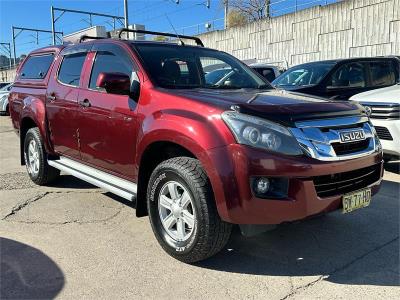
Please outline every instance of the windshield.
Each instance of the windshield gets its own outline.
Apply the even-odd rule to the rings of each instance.
[[[291,68],[282,74],[277,78],[273,81],[273,85],[278,86],[306,86],[311,85],[318,84],[332,68],[334,65],[334,63],[314,63],[310,64],[302,65]]]
[[[261,88],[272,88],[268,83],[257,75],[250,69],[232,56],[225,53],[208,49],[200,48],[170,45],[148,44],[134,44],[141,58],[148,73],[156,85],[165,88],[199,88],[222,89]]]

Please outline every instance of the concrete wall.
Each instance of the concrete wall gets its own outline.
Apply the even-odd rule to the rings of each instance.
[[[14,69],[2,70],[0,70],[0,82],[10,82],[14,81],[16,74],[16,68],[12,68]]]
[[[259,62],[266,62],[286,67],[309,61],[338,58],[395,54],[400,55],[400,0],[344,0],[344,1],[326,6],[319,6],[274,18],[251,23],[245,26],[237,27],[221,31],[216,31],[199,35],[206,47],[214,48],[228,52],[243,60],[255,59]]]

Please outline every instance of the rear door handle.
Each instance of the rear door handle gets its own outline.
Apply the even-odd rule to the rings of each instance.
[[[91,105],[90,101],[87,99],[83,99],[85,100],[79,101],[79,105],[83,107],[90,107]]]
[[[47,98],[47,100],[51,101],[55,101],[56,100],[56,96],[52,95],[48,95]]]

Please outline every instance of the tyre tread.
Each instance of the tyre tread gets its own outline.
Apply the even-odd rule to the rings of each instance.
[[[47,153],[45,149],[41,135],[38,127],[33,127],[28,130],[26,134],[24,143],[26,144],[27,140],[26,140],[29,135],[33,135],[33,136],[38,143],[39,151],[41,155],[40,165],[39,172],[38,177],[34,178],[31,177],[31,179],[35,184],[40,185],[45,185],[55,180],[60,175],[60,171],[52,166],[48,165],[47,158]],[[24,147],[25,150],[25,144]]]
[[[180,255],[175,255],[164,246],[162,242],[160,243],[166,251],[179,260],[189,263],[193,263],[210,257],[221,251],[228,241],[231,233],[232,224],[222,221],[219,216],[217,210],[213,194],[209,180],[199,161],[196,159],[188,157],[175,157],[162,162],[154,171],[152,177],[157,174],[160,169],[178,169],[181,174],[185,174],[186,179],[190,181],[196,190],[196,194],[200,196],[199,203],[204,216],[204,220],[208,220],[201,234],[204,236],[199,236],[198,242],[189,254],[184,256]]]

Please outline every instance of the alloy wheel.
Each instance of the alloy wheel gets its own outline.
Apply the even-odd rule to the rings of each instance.
[[[192,198],[186,188],[176,181],[170,181],[165,183],[160,192],[158,202],[159,217],[164,228],[168,235],[176,241],[185,241],[190,237],[194,230],[196,217]]]
[[[39,170],[40,162],[39,154],[39,150],[37,142],[33,139],[29,142],[29,143],[27,151],[28,161],[27,160],[28,166],[28,171],[33,175],[34,175],[38,174]]]

